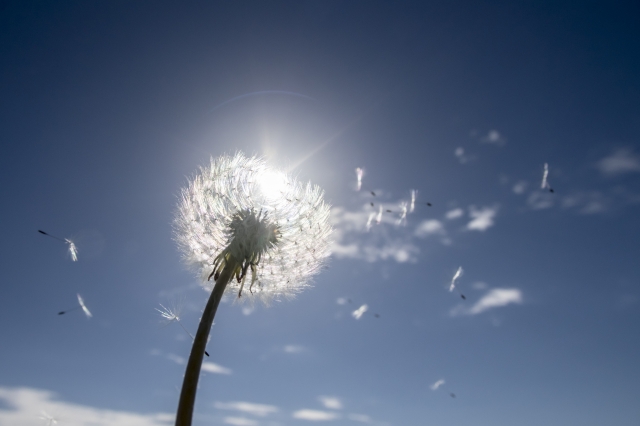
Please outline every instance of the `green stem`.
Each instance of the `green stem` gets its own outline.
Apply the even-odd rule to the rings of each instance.
[[[175,423],[176,426],[191,426],[198,381],[205,349],[212,324],[220,301],[227,285],[233,276],[233,272],[236,268],[237,264],[233,259],[229,259],[215,284],[201,318],[200,323],[194,341],[184,377]]]

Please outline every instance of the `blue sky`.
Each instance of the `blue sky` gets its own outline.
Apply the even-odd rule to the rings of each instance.
[[[251,426],[342,425],[636,425],[640,416],[640,341],[640,220],[640,9],[635,2],[460,2],[433,3],[333,2],[124,2],[4,3],[0,15],[0,155],[2,240],[0,300],[0,425],[44,425],[49,414],[61,425],[169,425],[175,410],[191,340],[177,324],[163,325],[156,307],[182,304],[182,325],[194,333],[207,295],[182,263],[171,234],[179,189],[210,158],[240,150],[321,186],[333,210],[335,245],[328,269],[316,277],[314,286],[293,300],[252,308],[226,301],[218,311],[197,398],[195,424]],[[79,260],[72,263],[64,243],[37,233],[38,228],[77,243]],[[399,223],[402,202],[410,202],[411,189],[418,191],[416,208]],[[76,305],[80,293],[94,316],[88,320],[80,311],[56,314]],[[467,300],[448,287],[459,266],[465,271],[456,284]],[[552,193],[540,187],[545,162]],[[357,167],[365,169],[360,192],[355,190]],[[384,210],[380,224],[366,222],[381,206]],[[351,314],[366,303],[368,309],[358,320]]]

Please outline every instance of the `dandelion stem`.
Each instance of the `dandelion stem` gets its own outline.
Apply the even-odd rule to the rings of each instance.
[[[215,284],[201,318],[199,326],[197,330],[185,373],[177,412],[175,426],[191,426],[196,393],[199,377],[204,354],[209,334],[219,303],[226,287],[237,267],[237,263],[233,257],[230,257]]]

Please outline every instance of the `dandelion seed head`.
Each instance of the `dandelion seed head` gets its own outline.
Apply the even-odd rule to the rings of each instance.
[[[203,167],[182,191],[174,224],[175,238],[187,264],[199,274],[206,289],[211,289],[214,282],[207,280],[233,259],[239,264],[233,274],[236,279],[227,285],[226,294],[237,293],[242,287],[247,276],[251,276],[249,289],[245,285],[241,300],[260,300],[266,303],[274,299],[291,297],[309,285],[311,277],[320,271],[330,253],[331,228],[329,206],[323,202],[323,191],[315,185],[301,183],[278,171],[268,168],[263,159],[238,153],[232,156],[224,156],[211,160],[210,164]]]

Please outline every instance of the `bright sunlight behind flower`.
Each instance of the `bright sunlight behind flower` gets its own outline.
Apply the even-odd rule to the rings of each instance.
[[[258,298],[266,303],[275,298],[292,296],[309,285],[310,278],[318,272],[330,253],[330,237],[332,230],[329,222],[330,210],[323,200],[323,191],[315,185],[300,183],[281,172],[267,168],[264,159],[236,154],[232,156],[224,156],[214,159],[193,178],[182,192],[175,223],[176,239],[187,264],[195,268],[203,279],[205,287],[209,289],[226,264],[233,258],[238,265],[233,274],[236,280],[227,286],[226,293],[237,293],[241,300]],[[250,273],[250,279],[245,285],[245,280]]]

